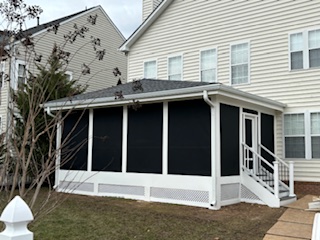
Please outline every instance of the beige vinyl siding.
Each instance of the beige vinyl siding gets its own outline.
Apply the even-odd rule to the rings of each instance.
[[[143,0],[142,7],[142,19],[143,21],[149,16],[153,9],[153,0]]]
[[[66,43],[64,50],[71,53],[69,65],[63,67],[68,71],[71,71],[73,75],[73,79],[78,80],[80,84],[86,84],[89,86],[87,91],[92,91],[116,85],[118,79],[115,78],[112,72],[114,67],[118,67],[126,79],[127,65],[126,56],[117,50],[119,46],[123,43],[124,39],[109,21],[100,9],[95,9],[97,10],[86,13],[79,17],[59,26],[58,33],[43,31],[45,32],[39,34],[34,37],[36,53],[43,55],[41,63],[45,65],[55,43],[59,46],[63,46],[65,41],[63,36],[69,32],[74,30],[74,24],[76,24],[79,28],[84,25],[89,28],[89,31],[85,33],[85,38],[78,37],[74,43]],[[101,46],[97,48],[100,50],[105,49],[106,53],[103,60],[99,61],[97,58],[91,42],[91,36],[100,38],[101,42]],[[94,15],[97,14],[97,20],[96,25],[88,24],[87,19],[90,15]],[[83,63],[87,64],[90,68],[91,73],[87,75],[83,75],[81,71]],[[29,70],[36,73],[36,66],[29,65]],[[23,59],[23,49],[21,46],[19,52],[22,54],[18,57]]]
[[[130,60],[128,64],[130,70],[128,74],[128,79],[140,78],[143,74],[143,60],[148,59],[158,58],[158,79],[167,79],[167,56],[174,54],[183,54],[183,80],[192,81],[199,81],[199,50],[213,46],[217,48],[217,81],[230,86],[230,45],[247,41],[250,46],[250,84],[234,85],[235,88],[285,103],[287,112],[312,110],[320,111],[320,68],[304,69],[291,71],[289,59],[289,33],[316,28],[320,29],[320,1],[299,0],[263,1],[259,0],[241,1],[210,1],[174,0],[162,14],[130,48],[129,56]],[[320,173],[320,162],[307,160],[300,162],[296,167],[296,173],[299,179],[310,180],[312,174],[299,168],[315,167]],[[276,153],[283,158],[284,152],[282,129],[282,115],[278,113],[276,123],[277,134],[276,138]]]

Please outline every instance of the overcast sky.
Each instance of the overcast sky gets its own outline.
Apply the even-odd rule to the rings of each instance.
[[[142,18],[142,0],[25,0],[25,3],[29,5],[39,5],[43,9],[43,13],[40,16],[40,24],[65,16],[75,13],[94,6],[101,5],[111,19],[126,38],[130,36],[133,31],[141,24]],[[33,24],[28,22],[28,28],[33,26]],[[34,25],[37,23],[35,21]]]

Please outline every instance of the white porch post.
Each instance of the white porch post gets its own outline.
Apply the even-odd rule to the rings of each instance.
[[[295,196],[294,191],[294,163],[293,161],[289,161],[289,196]]]
[[[274,193],[277,198],[279,198],[279,162],[275,161],[273,162],[274,166]]]
[[[126,173],[127,165],[127,143],[128,125],[128,108],[127,106],[123,106],[123,125],[122,127],[123,131],[122,136],[122,173]]]

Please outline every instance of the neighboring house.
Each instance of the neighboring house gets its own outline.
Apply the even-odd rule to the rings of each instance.
[[[79,84],[88,85],[87,92],[116,85],[118,80],[114,77],[113,70],[117,66],[125,77],[127,70],[127,63],[126,56],[122,53],[118,51],[118,46],[122,44],[125,39],[121,33],[100,5],[44,24],[39,24],[22,32],[22,40],[14,40],[11,44],[10,52],[10,54],[3,56],[0,67],[2,73],[1,92],[0,115],[2,127],[2,131],[6,131],[9,121],[7,117],[10,100],[8,95],[10,88],[14,90],[18,89],[21,84],[26,82],[27,72],[37,73],[37,69],[35,63],[41,64],[45,66],[55,44],[60,47],[64,51],[70,53],[69,62],[63,68],[70,79],[78,80]],[[65,37],[69,32],[73,32],[76,28],[81,29],[82,26],[86,26],[90,30],[84,33],[84,38],[78,36],[74,43],[66,43]],[[34,52],[28,51],[27,53],[25,47],[21,45],[21,41],[24,41],[25,36],[29,36],[32,40],[34,44]],[[93,38],[99,39],[100,43],[96,50],[106,51],[103,59],[99,61],[93,46],[92,42]],[[83,63],[90,67],[90,74],[82,74]],[[97,16],[95,25],[88,23],[88,18]],[[2,32],[2,41],[10,41],[5,32]],[[5,80],[5,75],[10,76],[10,82]],[[58,26],[58,32],[51,30],[56,26]],[[40,62],[35,59],[41,57]]]
[[[128,57],[128,79],[143,79],[138,82],[130,82],[124,85],[74,97],[71,102],[65,99],[47,103],[45,107],[53,110],[78,108],[87,110],[77,129],[86,129],[82,134],[77,134],[77,142],[88,139],[88,143],[75,158],[73,162],[63,164],[64,154],[56,162],[62,166],[56,173],[56,184],[59,191],[72,191],[83,194],[106,196],[118,196],[136,199],[184,204],[214,208],[243,201],[261,203],[276,207],[295,200],[293,185],[310,189],[310,193],[319,194],[320,170],[320,32],[320,2],[304,0],[300,1],[185,1],[164,0],[158,5],[159,1],[144,0],[144,22],[120,48]],[[60,128],[60,137],[65,138],[79,115],[77,111],[65,120],[64,129]],[[143,106],[135,112],[130,106],[136,107],[137,101]],[[132,91],[139,83],[143,86],[137,91]]]

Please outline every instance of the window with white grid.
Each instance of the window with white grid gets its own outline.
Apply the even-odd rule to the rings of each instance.
[[[144,78],[149,79],[156,79],[157,77],[157,64],[155,60],[151,61],[148,61],[144,62]]]
[[[304,114],[287,114],[285,115],[284,116],[284,125],[285,147],[285,157],[288,158],[305,158],[305,127]]]
[[[168,60],[168,79],[171,80],[182,80],[182,56],[175,56],[173,57],[169,57]]]
[[[249,82],[249,44],[247,43],[243,43],[239,44],[233,45],[231,47],[231,85],[247,83]]]
[[[210,49],[208,50],[204,50],[200,52],[200,73],[201,81],[206,82],[216,82],[216,72],[217,66],[216,57],[217,59],[216,53],[216,49]]]
[[[311,113],[311,118],[310,116],[311,124],[311,147],[312,155],[311,153],[312,158],[320,158],[320,113],[318,112],[316,113]]]
[[[26,83],[26,65],[24,64],[20,64],[19,62],[18,67],[17,71],[18,71],[17,77],[18,89],[20,89],[24,88],[24,84]]]
[[[307,30],[295,33],[289,34],[289,42],[290,48],[289,46],[290,56],[290,70],[302,69],[306,69],[311,68],[320,67],[320,29],[315,29],[313,30]]]

